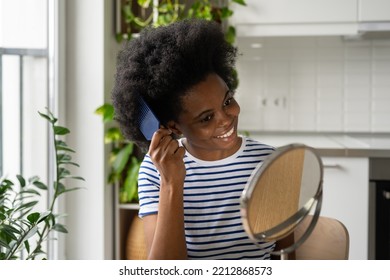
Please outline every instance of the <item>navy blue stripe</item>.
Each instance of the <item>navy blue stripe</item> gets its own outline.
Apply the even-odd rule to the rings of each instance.
[[[148,193],[157,192],[158,194],[159,190],[157,189],[155,190],[146,190],[138,191],[138,194],[144,193]]]
[[[254,243],[250,243],[246,242],[247,243],[235,243],[231,245],[227,246],[219,247],[209,247],[201,249],[195,249],[190,247],[186,250],[189,252],[210,252],[219,250],[223,250],[232,249],[236,247],[254,246]]]
[[[184,220],[185,223],[204,223],[220,221],[226,221],[230,220],[241,219],[241,216],[234,216],[236,217],[224,218],[217,219],[201,220]]]
[[[233,210],[217,212],[207,213],[185,213],[184,217],[199,216],[210,216],[222,214],[227,214],[240,212],[240,209],[236,209],[238,210]],[[207,209],[206,207],[205,209]]]
[[[189,230],[206,230],[222,228],[234,227],[241,226],[242,224],[241,222],[239,223],[230,224],[217,226],[200,227],[187,227],[184,229]]]
[[[232,196],[228,197],[216,198],[209,199],[193,200],[184,200],[185,203],[196,203],[211,202],[225,200],[227,201],[233,199],[238,199],[241,197],[239,196]]]
[[[186,177],[196,176],[211,175],[223,174],[230,173],[234,173],[244,171],[251,171],[255,168],[254,167],[251,167],[247,168],[239,168],[234,170],[220,171],[215,172],[199,173],[195,173],[187,174]]]
[[[234,254],[238,254],[256,252],[256,251],[259,253],[264,252],[257,249],[253,249],[249,250],[245,250],[224,252],[219,254],[212,254],[205,256],[201,256],[187,255],[191,258],[197,259],[198,258],[205,258],[205,257],[209,258],[214,257]],[[252,256],[251,255],[245,256],[245,255],[238,258],[238,259],[253,258],[263,258],[264,256],[265,255],[269,253],[267,252],[262,253],[264,254],[259,254]],[[236,258],[232,258],[230,259],[234,259]],[[225,260],[227,260],[226,258]]]
[[[239,162],[235,162],[228,164],[219,165],[209,166],[204,166],[190,167],[186,170],[207,170],[215,168],[224,168],[230,166],[235,166],[244,165],[255,164],[259,163],[259,159],[255,159],[257,160],[249,161]]]
[[[184,236],[188,237],[196,238],[207,237],[223,235],[228,235],[232,234],[243,233],[245,234],[245,231],[243,230],[238,230],[234,231],[228,232],[223,232],[208,234],[201,234],[187,235]]]
[[[158,201],[151,201],[144,203],[140,203],[140,207],[142,207],[146,205],[155,204],[157,203],[158,205]]]
[[[205,206],[201,206],[197,207],[195,206],[189,207],[185,207],[183,208],[189,210],[192,209],[194,210],[199,209],[203,209],[216,208],[224,207],[237,206],[241,204],[239,203],[230,203],[228,204],[224,204],[208,206],[205,208]],[[211,200],[214,201],[216,200]]]
[[[244,240],[248,239],[249,238],[245,236],[243,237],[234,238],[226,239],[222,239],[205,242],[191,242],[187,240],[187,244],[196,245],[204,245],[220,243],[231,242],[235,241]]]
[[[209,182],[222,181],[231,180],[235,179],[246,178],[250,177],[250,174],[246,174],[244,175],[240,175],[228,177],[218,178],[208,178],[204,179],[190,180],[185,180],[185,183],[204,182],[206,182],[211,181]],[[204,176],[209,175],[206,173],[202,175]]]
[[[184,193],[184,197],[193,196],[207,196],[219,194],[225,194],[235,192],[242,192],[242,190],[238,189],[232,189],[234,190],[229,190],[217,192],[203,193],[202,194],[198,193],[190,194]]]

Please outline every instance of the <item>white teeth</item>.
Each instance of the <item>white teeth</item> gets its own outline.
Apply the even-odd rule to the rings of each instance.
[[[234,132],[234,126],[232,129],[223,135],[219,136],[216,137],[218,138],[225,138],[231,136]]]

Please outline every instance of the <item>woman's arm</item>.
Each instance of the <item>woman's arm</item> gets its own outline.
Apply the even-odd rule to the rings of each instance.
[[[178,142],[171,137],[169,129],[159,129],[153,137],[149,150],[149,154],[153,162],[160,174],[160,186],[158,214],[143,217],[145,234],[148,251],[148,259],[187,259],[187,253],[184,229],[184,219],[183,190],[185,174],[185,168],[183,160],[185,151],[183,147],[179,147]]]

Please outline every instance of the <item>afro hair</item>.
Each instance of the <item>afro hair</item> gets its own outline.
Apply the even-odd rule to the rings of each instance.
[[[200,19],[187,19],[164,26],[158,27],[148,27],[142,30],[140,34],[126,43],[118,55],[114,87],[112,91],[112,101],[115,112],[115,118],[118,122],[124,136],[129,140],[134,142],[145,152],[148,148],[149,143],[139,130],[138,117],[140,113],[139,99],[141,95],[163,125],[171,120],[177,121],[182,109],[182,97],[188,93],[190,89],[206,78],[210,73],[215,73],[221,77],[231,90],[235,83],[234,72],[234,66],[236,58],[236,48],[226,41],[220,26],[217,22]]]

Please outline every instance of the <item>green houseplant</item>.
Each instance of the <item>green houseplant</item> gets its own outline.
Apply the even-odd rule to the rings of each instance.
[[[117,40],[130,39],[143,28],[150,25],[158,26],[168,24],[186,18],[201,18],[209,20],[213,20],[221,23],[225,33],[227,41],[233,44],[235,40],[235,28],[227,22],[228,18],[232,16],[233,12],[228,6],[232,2],[242,5],[246,5],[245,0],[195,0],[191,1],[175,0],[161,0],[157,1],[149,0],[125,0],[121,8],[123,21],[122,28],[116,35]]]
[[[23,256],[26,260],[35,259],[39,256],[47,256],[42,245],[49,237],[49,232],[56,231],[63,233],[67,233],[67,228],[59,222],[63,215],[58,214],[54,212],[55,206],[59,197],[68,192],[80,189],[78,188],[70,188],[65,186],[64,180],[68,179],[85,180],[81,177],[72,175],[67,166],[80,166],[72,160],[71,154],[76,152],[68,147],[65,141],[59,139],[70,132],[68,128],[56,125],[57,120],[49,110],[47,114],[40,113],[38,114],[50,123],[54,141],[56,175],[51,185],[45,184],[36,176],[26,179],[21,175],[16,175],[17,181],[14,182],[7,178],[0,178],[0,260],[18,259]],[[38,203],[42,192],[47,192],[49,187],[53,189],[53,194],[50,200],[48,209],[42,212],[38,211],[34,208]]]
[[[229,3],[233,2],[242,5],[246,5],[245,0],[195,0],[191,1],[173,0],[124,0],[121,7],[122,29],[116,35],[117,41],[130,40],[136,34],[144,28],[151,25],[156,26],[165,25],[186,18],[200,18],[217,21],[221,24],[224,31],[226,39],[229,43],[234,44],[236,35],[234,27],[229,24],[228,18],[232,16],[233,12],[229,7]],[[105,143],[111,145],[111,149],[109,159],[109,163],[111,170],[108,176],[108,183],[119,186],[119,203],[125,203],[138,202],[137,186],[138,172],[143,155],[132,142],[127,141],[123,136],[117,124],[114,119],[114,109],[111,103],[106,103],[96,109],[95,113],[101,116],[104,123],[109,127],[106,131],[105,136]],[[237,74],[235,71],[236,80],[235,89],[238,84]]]
[[[112,104],[106,103],[96,109],[95,113],[102,116],[102,119],[104,123],[110,126],[106,131],[104,140],[106,144],[111,145],[109,157],[109,164],[111,168],[107,180],[109,184],[117,184],[120,186],[119,193],[119,203],[129,203],[138,201],[137,183],[138,175],[138,171],[141,163],[142,153],[133,142],[126,140],[122,134],[117,124],[114,119],[114,109]]]

